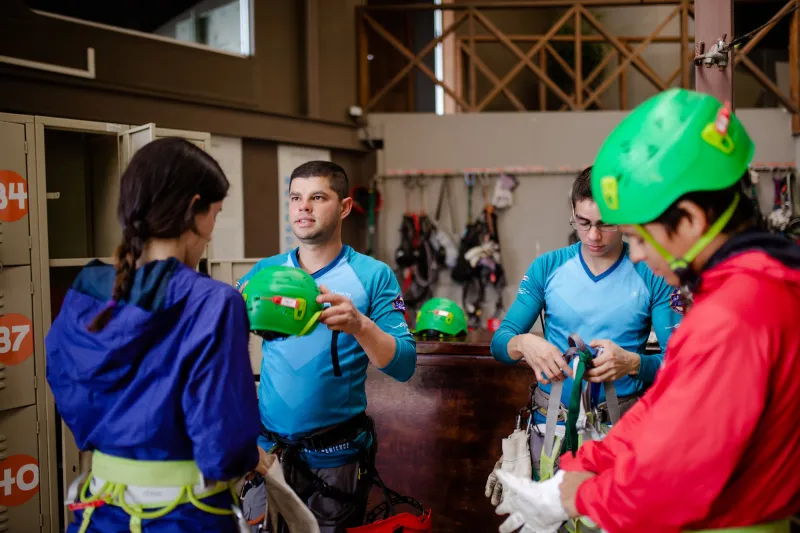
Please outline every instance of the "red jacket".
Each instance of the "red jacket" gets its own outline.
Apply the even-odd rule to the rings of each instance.
[[[758,233],[736,236],[717,252],[702,275],[692,306],[668,343],[664,364],[653,386],[602,441],[585,443],[575,457],[562,456],[561,469],[593,472],[598,475],[583,483],[577,493],[577,509],[610,533],[677,533],[682,531],[751,525],[790,517],[800,510],[800,262],[800,246]]]

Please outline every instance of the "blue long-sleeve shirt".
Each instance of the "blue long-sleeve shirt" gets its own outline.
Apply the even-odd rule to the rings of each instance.
[[[624,242],[622,256],[606,271],[597,277],[590,271],[581,254],[581,242],[546,253],[536,259],[522,278],[517,296],[500,327],[492,339],[491,352],[497,360],[507,363],[516,362],[508,356],[508,344],[515,335],[528,333],[543,308],[545,315],[545,339],[564,352],[568,347],[568,336],[577,332],[587,344],[593,340],[608,339],[626,350],[640,354],[641,362],[639,372],[633,376],[625,376],[615,382],[617,393],[622,398],[644,390],[652,384],[663,361],[663,351],[673,330],[679,323],[681,316],[676,308],[671,307],[673,291],[662,278],[657,276],[643,263],[634,264],[628,257],[628,246]],[[645,349],[651,329],[655,330],[662,352],[646,356]],[[567,378],[562,393],[562,402],[567,404],[573,383],[572,378]],[[549,393],[551,385],[538,384],[541,389]],[[600,401],[604,401],[604,390],[600,391]]]
[[[367,404],[365,385],[369,360],[363,349],[352,335],[341,333],[336,338],[341,376],[335,376],[330,346],[334,340],[333,332],[324,325],[319,323],[310,335],[262,342],[263,354],[258,395],[261,420],[264,428],[290,439],[302,437],[317,429],[341,423],[365,411]],[[339,254],[329,265],[311,275],[319,285],[324,285],[332,292],[347,296],[360,312],[376,323],[380,329],[394,337],[396,346],[393,358],[381,371],[399,381],[408,381],[416,369],[416,344],[405,320],[401,289],[394,274],[388,265],[345,246]],[[260,260],[238,283],[240,287],[262,268],[275,265],[299,266],[296,249],[291,252]],[[343,454],[331,453],[331,459]]]

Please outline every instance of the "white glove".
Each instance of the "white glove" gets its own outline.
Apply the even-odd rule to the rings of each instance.
[[[490,499],[490,501],[493,506],[497,506],[502,500],[502,485],[497,478],[496,471],[502,468],[503,462],[503,456],[501,456],[487,480],[485,487],[485,496]]]
[[[524,526],[523,531],[527,533],[556,533],[559,528],[569,517],[561,505],[560,490],[559,486],[565,473],[560,470],[553,478],[541,483],[529,479],[523,479],[499,469],[497,473],[498,480],[503,484],[503,501],[496,509],[497,515],[510,514],[508,519],[499,527],[499,533],[511,533]]]
[[[513,432],[509,437],[503,439],[502,444],[503,454],[494,468],[507,472],[524,479],[531,479],[532,475],[532,466],[529,447],[529,437],[526,431],[519,429]],[[495,473],[493,471],[487,482],[485,493],[486,497],[491,497],[491,501],[492,505],[497,506],[503,499],[503,489],[502,484],[498,483]]]

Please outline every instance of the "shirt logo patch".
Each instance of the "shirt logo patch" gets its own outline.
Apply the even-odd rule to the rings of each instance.
[[[670,296],[670,306],[676,313],[680,315],[684,315],[685,309],[685,301],[681,293],[679,288],[675,288]]]
[[[394,309],[400,311],[405,312],[406,308],[404,300],[401,293],[394,299],[393,304]]]

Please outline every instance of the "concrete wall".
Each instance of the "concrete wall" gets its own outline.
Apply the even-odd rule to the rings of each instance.
[[[391,169],[502,167],[521,165],[536,165],[551,169],[566,166],[577,169],[590,164],[603,139],[624,116],[626,112],[611,111],[607,112],[543,113],[502,113],[435,116],[418,114],[374,115],[369,116],[372,134],[385,142],[379,157],[378,168],[383,174]],[[568,244],[570,208],[568,198],[573,176],[522,176],[514,198],[514,205],[498,217],[503,259],[509,282],[505,297],[508,306],[513,299],[519,280],[529,265],[539,254]],[[763,162],[795,160],[796,142],[790,135],[790,115],[778,109],[745,109],[738,112],[758,145],[755,160]],[[381,259],[394,266],[393,255],[399,241],[399,226],[405,207],[405,193],[402,179],[389,179],[380,186],[385,203],[379,217],[378,252]],[[458,227],[451,228],[448,210],[443,209],[442,220],[445,229],[458,235],[466,221],[466,189],[462,180],[454,178],[451,183]],[[425,192],[425,209],[432,214],[435,210],[441,179],[430,179]],[[447,272],[439,284],[439,294],[460,300],[460,286],[451,286]],[[762,208],[768,211],[772,198],[772,183],[763,179],[761,194]],[[473,202],[475,215],[479,213],[482,200],[480,190],[476,188]],[[418,194],[414,193],[411,210],[419,210]]]

